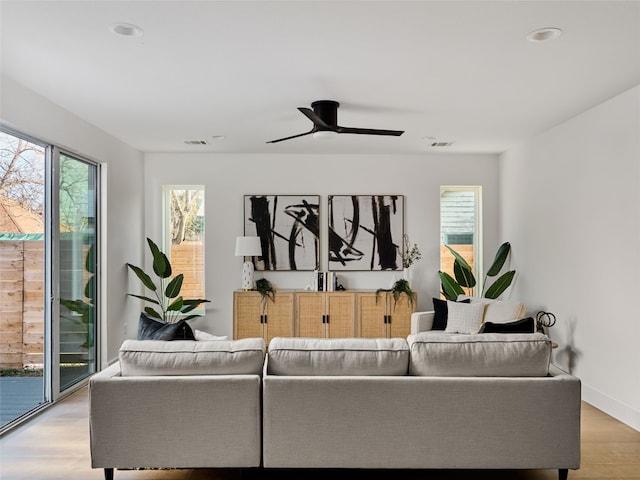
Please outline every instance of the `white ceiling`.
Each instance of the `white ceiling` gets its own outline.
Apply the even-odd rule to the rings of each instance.
[[[500,152],[640,83],[640,2],[634,1],[181,1],[0,1],[2,73],[143,152],[201,151],[263,153],[355,153]],[[296,109],[321,99],[339,100],[338,121],[341,126],[406,130],[400,138],[343,134],[330,141],[319,141],[307,136],[273,145],[265,141],[309,131],[313,124]],[[542,27],[560,27],[565,34],[553,42],[533,43],[524,39],[529,32]],[[134,23],[145,31],[142,37],[117,37],[108,28],[114,22]],[[429,146],[434,141],[454,142],[452,146],[438,149]],[[206,140],[207,146],[187,146],[184,140]]]

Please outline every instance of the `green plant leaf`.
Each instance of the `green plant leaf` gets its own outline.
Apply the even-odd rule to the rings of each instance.
[[[193,314],[182,318],[182,320],[186,320],[185,321],[195,318],[198,318],[202,316],[200,315]]]
[[[157,287],[149,276],[140,268],[127,262],[127,266],[132,269],[143,284],[147,288],[153,291],[157,291]]]
[[[161,278],[167,278],[171,276],[172,271],[170,263],[167,257],[151,239],[147,237],[147,241],[153,257],[153,269],[156,274]]]
[[[375,294],[376,304],[378,303],[378,300],[380,293],[385,292],[389,292],[392,290],[390,289],[384,289],[381,288],[377,289]]]
[[[484,296],[485,298],[494,299],[498,298],[511,284],[516,272],[515,269],[504,274],[497,279],[495,281],[486,291]]]
[[[90,273],[94,274],[95,272],[95,265],[94,244],[91,244],[91,245],[88,250],[85,260],[85,269]]]
[[[259,292],[263,298],[267,297],[273,302],[275,302],[275,290],[272,284],[267,278],[262,278],[255,281],[255,290]]]
[[[96,281],[95,276],[92,275],[87,281],[84,291],[84,296],[91,300],[91,303],[94,303],[95,297],[95,283]]]
[[[455,258],[455,260],[459,263],[461,267],[470,271],[472,271],[471,267],[463,257],[457,252],[454,249],[447,245],[444,246],[452,253],[452,254]]]
[[[444,295],[446,299],[450,300],[455,301],[460,294],[464,294],[464,290],[460,286],[450,275],[444,272],[440,271],[438,272],[441,282],[442,290]]]
[[[187,313],[197,308],[200,304],[205,303],[210,303],[210,301],[209,300],[201,299],[184,299],[183,302],[183,306],[180,311],[182,312],[180,313]],[[201,315],[197,315],[195,316],[199,316]]]
[[[167,307],[167,311],[179,311],[182,309],[183,305],[183,299],[182,297],[178,297]]]
[[[60,304],[65,307],[69,310],[79,314],[83,314],[91,307],[82,300],[74,300],[60,299]]]
[[[210,303],[210,300],[202,299],[184,299],[183,302],[186,305],[193,305],[197,306],[202,303]]]
[[[134,294],[127,294],[127,295],[144,300],[145,301],[150,302],[157,305],[160,305],[160,302],[159,302],[155,299],[145,296],[138,295]]]
[[[180,311],[182,313],[187,313],[197,308],[198,304],[186,304],[186,301],[183,301],[183,305]]]
[[[455,278],[458,283],[461,287],[473,288],[476,284],[476,280],[471,270],[464,266],[459,263],[457,259],[454,262],[454,272]]]
[[[508,257],[510,252],[510,242],[505,242],[499,247],[497,251],[493,262],[486,275],[491,277],[495,276],[499,273]]]
[[[178,296],[180,292],[184,278],[184,274],[179,274],[170,281],[165,290],[164,294],[168,299],[174,298]]]
[[[153,317],[159,319],[164,320],[163,316],[151,307],[145,307],[144,310],[145,313],[151,317]]]

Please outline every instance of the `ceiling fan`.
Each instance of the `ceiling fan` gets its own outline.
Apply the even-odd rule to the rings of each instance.
[[[312,108],[302,107],[297,109],[313,122],[313,128],[307,132],[291,136],[269,141],[266,143],[275,143],[311,134],[316,134],[323,135],[318,132],[332,132],[338,134],[346,133],[353,134],[400,136],[404,131],[378,129],[355,128],[338,126],[337,121],[337,110],[339,106],[338,102],[330,100],[321,100],[311,103]]]

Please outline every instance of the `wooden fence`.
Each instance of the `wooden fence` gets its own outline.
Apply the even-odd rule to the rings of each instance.
[[[25,366],[38,367],[43,365],[44,325],[44,241],[0,241],[0,368],[21,368]]]

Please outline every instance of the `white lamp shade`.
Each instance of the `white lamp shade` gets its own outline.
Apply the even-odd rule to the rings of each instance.
[[[237,237],[236,240],[235,252],[235,256],[261,256],[262,252],[260,238],[256,236],[244,236],[242,237]]]

